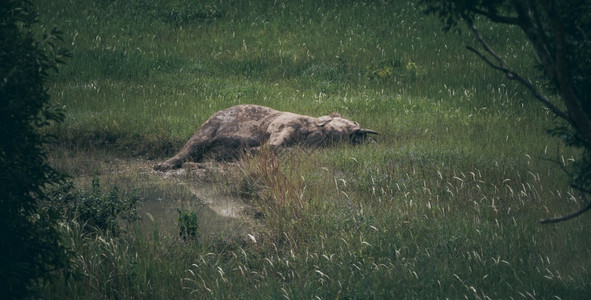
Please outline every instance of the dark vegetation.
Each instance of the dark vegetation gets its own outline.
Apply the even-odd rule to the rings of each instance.
[[[61,39],[58,31],[52,30],[40,37],[31,29],[36,20],[35,9],[30,3],[22,1],[4,1],[0,6],[0,112],[0,240],[3,244],[0,248],[0,298],[21,298],[29,295],[35,286],[49,278],[49,272],[68,267],[67,248],[62,245],[60,232],[57,227],[57,211],[40,209],[40,202],[47,199],[45,186],[61,182],[62,178],[47,162],[44,146],[48,141],[49,135],[40,131],[53,123],[63,121],[64,113],[50,105],[50,97],[46,88],[49,73],[55,69],[64,55],[55,45]]]

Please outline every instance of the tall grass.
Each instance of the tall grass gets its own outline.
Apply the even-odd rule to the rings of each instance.
[[[576,209],[580,197],[570,187],[559,166],[577,155],[545,133],[557,121],[518,85],[503,78],[465,50],[465,44],[473,43],[469,34],[444,33],[438,20],[424,15],[414,1],[210,1],[37,1],[41,15],[40,32],[56,26],[64,31],[64,40],[74,55],[52,80],[50,88],[55,103],[67,108],[68,120],[51,131],[57,136],[51,161],[59,168],[79,176],[100,175],[130,188],[143,188],[159,180],[144,170],[151,162],[124,172],[117,166],[139,158],[161,160],[174,153],[213,112],[239,103],[254,103],[303,114],[324,115],[336,111],[380,133],[377,143],[355,147],[347,145],[313,151],[298,148],[276,155],[267,151],[206,174],[220,196],[239,195],[252,207],[253,223],[234,236],[204,235],[199,243],[188,243],[157,225],[150,230],[132,230],[120,237],[82,235],[75,224],[64,224],[65,235],[72,241],[83,276],[73,281],[63,277],[44,289],[47,298],[443,298],[587,298],[590,293],[589,217],[585,216],[562,225],[540,226],[536,220]],[[494,49],[507,58],[508,64],[536,79],[529,46],[517,30],[480,21],[479,27]],[[171,193],[170,200],[186,197],[186,192]],[[189,175],[181,182],[204,181]]]
[[[467,116],[467,109],[497,109],[505,104],[508,117],[520,110],[533,117],[541,114],[527,112],[540,109],[524,92],[470,56],[463,48],[466,38],[442,32],[437,21],[422,15],[412,2],[395,4],[321,3],[290,1],[273,4],[226,2],[205,4],[162,1],[115,1],[90,3],[40,3],[41,11],[52,11],[44,19],[46,29],[54,25],[65,30],[65,39],[74,56],[60,72],[53,87],[55,99],[73,114],[59,134],[72,144],[104,143],[144,141],[139,149],[154,155],[177,148],[214,111],[238,103],[256,103],[309,114],[327,113],[336,110],[382,131],[392,130],[389,121],[404,112],[404,119],[414,122],[419,120],[406,116],[410,113],[431,118],[420,109],[436,110],[442,105]],[[487,24],[494,43],[519,69],[531,62],[517,32]],[[203,17],[188,17],[205,10],[210,12]],[[413,102],[411,106],[402,109],[397,103]]]

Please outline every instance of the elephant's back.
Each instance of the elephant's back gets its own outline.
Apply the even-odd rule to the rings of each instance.
[[[217,112],[206,122],[217,127],[216,138],[231,136],[259,140],[263,142],[268,139],[267,128],[270,122],[282,113],[281,112],[268,107],[257,105],[245,104],[231,107]]]

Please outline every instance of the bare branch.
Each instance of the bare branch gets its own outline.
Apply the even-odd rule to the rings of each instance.
[[[477,50],[470,46],[466,46],[467,49],[474,53],[486,63],[491,67],[497,70],[499,70],[503,72],[509,77],[511,75],[507,74],[506,69],[499,66],[498,66],[489,60],[487,57]],[[510,77],[510,79],[514,79],[512,78]]]
[[[587,202],[586,205],[583,206],[578,210],[574,212],[564,216],[555,218],[546,219],[540,220],[541,225],[542,224],[547,224],[556,223],[572,219],[577,217],[589,210],[591,209],[591,202]]]
[[[586,195],[591,195],[591,190],[587,189],[582,186],[574,185],[576,184],[571,184],[571,187],[577,190],[581,193],[581,196],[586,204],[576,211],[567,215],[559,217],[539,220],[541,224],[547,224],[556,223],[568,220],[577,217],[582,214],[591,209],[591,201],[586,200]],[[564,162],[561,163],[560,161],[546,158],[541,158],[541,159],[557,164],[562,170],[566,175],[573,176],[568,170]]]
[[[472,11],[477,14],[484,16],[490,19],[491,21],[501,23],[512,25],[519,25],[520,20],[517,18],[513,17],[509,17],[491,13],[490,12],[474,8]]]
[[[551,79],[555,77],[555,62],[552,56],[553,50],[551,38],[546,30],[541,18],[542,18],[542,13],[539,8],[540,3],[535,2],[539,0],[528,0],[526,5],[515,2],[514,6],[523,5],[525,6],[516,10],[522,11],[524,21],[522,22],[521,27],[524,32],[527,36],[526,30],[530,30],[533,32],[529,35],[530,39],[535,37],[536,39],[531,42],[538,41],[539,55],[546,55],[549,57],[545,59],[541,57],[540,58],[544,63],[544,67],[551,78]]]
[[[483,54],[471,47],[466,47],[477,55],[482,59],[490,66],[497,70],[502,71],[509,79],[516,80],[531,91],[533,95],[557,116],[572,124],[572,122],[568,114],[557,107],[546,97],[528,80],[519,75],[518,73],[508,68],[501,56],[496,53],[486,42],[476,27],[471,21],[467,21],[468,25],[475,34],[478,41],[483,47],[497,62],[497,64],[493,63]]]

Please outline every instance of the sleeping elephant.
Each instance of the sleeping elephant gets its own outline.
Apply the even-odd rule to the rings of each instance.
[[[267,143],[274,150],[295,145],[305,146],[314,148],[326,146],[343,141],[357,144],[366,140],[368,134],[379,134],[373,130],[363,129],[356,122],[348,120],[338,113],[334,113],[328,116],[314,117],[279,111],[263,106],[246,104],[234,106],[217,112],[203,124],[176,155],[166,161],[155,166],[154,169],[158,171],[164,171],[181,167],[183,163],[188,161],[199,162],[206,158],[212,158],[218,160],[226,160],[233,159],[246,150],[255,151]]]

